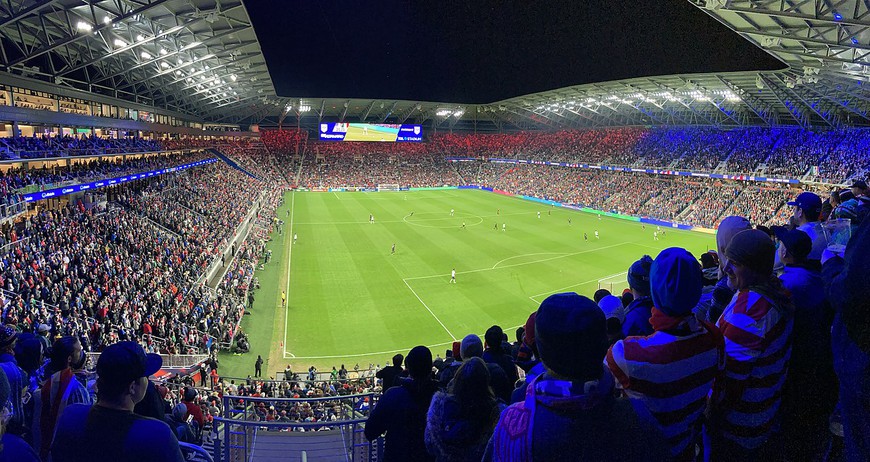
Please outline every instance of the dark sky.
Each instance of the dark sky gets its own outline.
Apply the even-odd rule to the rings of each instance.
[[[542,1],[444,0],[247,0],[246,4],[279,96],[394,99],[465,103],[488,103],[526,94],[574,85],[636,77],[682,73],[772,69],[783,68],[782,64],[684,0],[546,0]]]

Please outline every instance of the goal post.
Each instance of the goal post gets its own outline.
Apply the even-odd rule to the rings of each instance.
[[[377,186],[377,190],[380,191],[399,191],[401,185],[397,184],[378,184]]]
[[[598,289],[607,289],[612,295],[621,296],[622,291],[628,287],[627,276],[627,271],[602,278],[598,280]]]

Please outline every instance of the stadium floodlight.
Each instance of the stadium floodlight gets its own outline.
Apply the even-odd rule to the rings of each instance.
[[[159,51],[159,52],[160,55],[164,55],[168,54],[167,50],[163,48],[162,47]]]
[[[152,54],[151,56],[148,52],[143,51],[140,55],[143,59],[152,59]]]
[[[452,112],[451,110],[447,109],[441,109],[436,112],[436,114],[437,116],[442,117],[449,117]]]
[[[461,109],[454,112],[453,111],[453,116],[458,118],[463,116],[462,115],[464,114],[464,110]]]
[[[112,20],[109,16],[105,16],[103,19],[103,23],[108,25],[109,24],[113,21]]]
[[[90,24],[84,21],[78,21],[76,25],[77,30],[84,32],[89,32],[93,30],[93,26]]]
[[[160,66],[165,69],[171,68],[170,67],[169,63],[165,62],[161,62]]]
[[[113,43],[117,47],[123,47],[127,46],[127,43],[120,39],[116,38]]]
[[[145,38],[142,34],[138,34],[136,37],[136,41],[139,42],[144,41],[145,39]]]
[[[833,11],[833,17],[835,21],[840,21],[844,18],[843,17],[839,12],[835,11]]]
[[[231,74],[233,75],[230,75],[230,79],[234,82],[237,81],[237,76],[235,74]]]
[[[304,105],[300,105],[300,110],[298,111],[305,113],[303,112],[308,112],[311,110],[311,106],[303,104]]]

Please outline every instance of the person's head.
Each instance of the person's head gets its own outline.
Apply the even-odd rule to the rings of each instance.
[[[835,208],[836,207],[841,203],[840,197],[841,191],[838,189],[834,189],[834,190],[830,192],[829,198],[829,202],[831,206]]]
[[[523,344],[532,350],[533,353],[536,358],[539,356],[535,339],[535,327],[537,314],[537,310],[536,312],[531,313],[526,322],[524,326]]]
[[[643,257],[632,264],[629,268],[627,274],[627,281],[631,290],[635,297],[646,296],[650,296],[650,270],[653,260],[649,255],[644,255]]]
[[[14,350],[18,339],[18,333],[15,327],[11,325],[5,325],[0,328],[0,352],[5,353],[14,354]]]
[[[39,324],[37,327],[37,334],[41,336],[48,336],[50,332],[50,327],[46,324]]]
[[[756,229],[763,232],[768,235],[768,236],[771,240],[775,240],[775,236],[771,229],[763,225],[756,225],[755,228]]]
[[[178,403],[173,407],[172,411],[172,415],[175,420],[179,422],[184,422],[188,411],[187,406],[183,403]]]
[[[29,373],[36,371],[42,365],[44,358],[43,344],[36,335],[23,333],[19,337],[15,350],[15,357],[17,362],[20,367]]]
[[[692,314],[692,310],[700,300],[703,281],[702,269],[693,255],[684,249],[674,247],[666,249],[659,253],[652,265],[650,274],[651,284],[651,294],[655,308],[667,315],[676,318],[684,317]]]
[[[780,260],[785,264],[793,264],[805,262],[812,249],[812,241],[808,235],[803,231],[795,229],[791,231],[784,227],[774,227],[773,229],[777,239],[780,244],[777,250]]]
[[[610,291],[606,289],[598,289],[593,295],[593,299],[595,303],[599,303],[599,301],[603,298],[608,295],[612,295]]]
[[[624,318],[625,314],[621,298],[611,295],[607,295],[601,299],[598,303],[599,308],[604,312],[606,318],[609,319],[614,318],[619,320],[620,326]]]
[[[867,195],[868,189],[866,182],[862,180],[854,180],[851,185],[850,189],[854,197],[858,197],[863,195]]]
[[[752,228],[751,224],[746,218],[738,216],[729,216],[722,220],[719,225],[716,233],[717,253],[719,257],[719,267],[723,272],[727,264],[727,258],[726,253],[727,247],[734,235],[742,231],[747,230]]]
[[[516,329],[515,333],[516,341],[520,344],[523,340],[525,329],[522,325]]]
[[[803,192],[797,196],[795,200],[786,204],[793,207],[793,217],[796,224],[799,225],[818,221],[821,211],[822,205],[822,201],[820,197],[814,193],[810,192]]]
[[[186,387],[184,390],[182,398],[184,402],[192,402],[197,398],[198,394],[197,390],[193,387]]]
[[[97,376],[97,390],[98,404],[105,404],[124,408],[132,411],[133,407],[144,398],[147,389],[148,377],[158,371],[162,365],[162,360],[160,356],[155,354],[146,354],[140,345],[131,341],[124,341],[109,346],[101,353],[96,366]]]
[[[410,350],[405,360],[405,365],[411,378],[417,380],[423,380],[429,378],[432,373],[433,361],[431,352],[426,346],[417,346]]]
[[[702,254],[700,258],[702,269],[719,268],[719,257],[716,252],[711,250]]]
[[[538,309],[535,324],[535,338],[541,360],[549,372],[561,378],[577,382],[584,382],[599,379],[602,373],[602,362],[608,346],[605,316],[601,309],[592,300],[574,293],[553,294],[543,301]]]
[[[623,307],[623,308],[627,308],[634,300],[635,298],[633,293],[630,289],[626,288],[622,294],[621,299]]]
[[[486,342],[487,347],[493,350],[501,350],[501,344],[504,338],[504,334],[502,328],[496,325],[492,325],[486,332],[484,337]]]
[[[480,358],[475,358],[470,359],[462,364],[456,372],[453,379],[450,384],[450,393],[458,397],[459,401],[473,402],[477,402],[483,399],[495,400],[490,384],[491,377],[489,371],[485,362]]]
[[[52,368],[56,371],[63,370],[69,367],[75,370],[81,369],[85,365],[86,356],[83,351],[81,343],[77,337],[69,336],[58,338],[54,343],[51,352],[51,362]]]
[[[467,360],[473,357],[481,357],[483,353],[483,345],[479,337],[474,334],[469,334],[461,340],[460,351],[460,356],[463,361]]]
[[[736,234],[728,245],[726,252],[728,263],[724,271],[728,278],[728,286],[734,290],[744,290],[753,285],[760,284],[769,279],[772,274],[775,254],[775,245],[763,232],[756,230],[747,230]]]
[[[404,356],[401,354],[397,354],[392,357],[392,362],[394,367],[401,367],[404,359]]]

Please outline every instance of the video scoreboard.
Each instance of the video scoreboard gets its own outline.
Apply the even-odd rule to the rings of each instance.
[[[406,124],[376,124],[354,123],[321,123],[319,129],[320,141],[351,141],[374,142],[423,142],[422,125]]]

